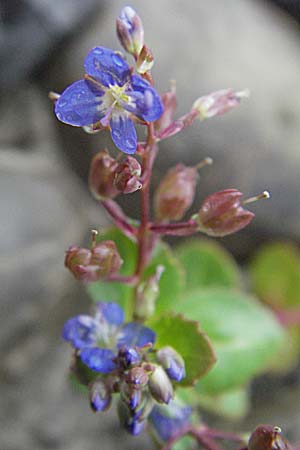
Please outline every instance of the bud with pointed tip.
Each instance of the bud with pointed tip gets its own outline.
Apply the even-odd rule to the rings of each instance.
[[[157,134],[171,125],[175,112],[177,104],[176,97],[176,85],[174,81],[171,84],[171,89],[162,95],[162,101],[164,109],[162,115],[155,121],[154,126]]]
[[[198,178],[197,168],[192,167],[188,167],[182,164],[177,164],[176,166],[168,170],[168,171],[160,183],[155,194],[154,203],[155,212],[158,219],[162,221],[180,220],[191,205],[194,199],[196,186]]]
[[[121,386],[120,393],[122,401],[125,402],[129,409],[133,411],[137,409],[141,403],[142,395],[142,390],[140,389],[136,389],[136,387],[125,382]]]
[[[65,260],[65,266],[72,272],[76,279],[85,282],[91,282],[107,278],[107,277],[118,272],[123,262],[113,241],[109,241],[107,240],[93,246],[91,250],[75,246],[72,246],[67,250]]]
[[[222,191],[214,193],[206,198],[203,203],[198,214],[192,217],[198,222],[199,230],[210,236],[221,237],[236,232],[240,230],[250,223],[255,214],[243,208],[243,205],[240,199],[243,194],[239,191],[235,189],[227,189]]]
[[[179,353],[170,346],[167,346],[160,349],[157,353],[157,360],[162,366],[165,370],[169,378],[178,382],[182,380],[185,376],[185,364],[183,359]]]
[[[142,185],[140,181],[140,178],[142,170],[141,166],[137,160],[133,157],[127,156],[122,162],[117,165],[115,172],[114,185],[119,191],[125,194],[132,193],[142,188]]]
[[[120,14],[116,21],[116,28],[118,37],[121,44],[126,51],[131,54],[136,58],[137,58],[143,47],[144,43],[144,31],[143,24],[140,18],[132,7],[127,6],[122,9]]]
[[[89,389],[89,396],[91,408],[96,412],[103,411],[109,408],[109,407],[111,403],[111,393],[109,389],[103,380],[97,379],[90,384]]]
[[[115,197],[119,192],[114,183],[115,175],[115,171],[118,165],[117,161],[110,156],[107,150],[102,150],[94,156],[91,162],[89,173],[89,187],[94,197],[98,200],[111,199]]]
[[[275,425],[275,427],[268,425],[259,425],[251,435],[248,444],[248,449],[251,450],[289,450],[290,448],[289,444],[285,441],[281,435],[281,429]]]
[[[162,367],[157,365],[154,369],[153,373],[150,375],[149,382],[149,389],[153,397],[156,401],[160,403],[164,403],[168,404],[174,395],[174,390],[169,378],[166,373]]]
[[[118,360],[119,366],[123,368],[124,369],[126,369],[135,364],[138,364],[141,360],[141,358],[139,353],[135,348],[126,346],[122,346],[119,350],[118,355]]]
[[[157,299],[159,295],[159,282],[162,274],[164,270],[164,266],[160,265],[156,269],[156,273],[144,281],[139,284],[137,288],[137,296],[136,309],[135,313],[138,318],[145,320],[153,315],[155,308],[155,304]]]
[[[137,72],[142,75],[149,71],[150,71],[154,64],[154,58],[153,54],[149,48],[145,45],[144,45],[138,57],[137,62]]]
[[[234,108],[240,104],[241,99],[249,96],[249,92],[246,90],[238,92],[235,92],[231,89],[224,89],[199,98],[194,102],[193,106],[193,110],[198,111],[198,118],[201,120],[207,119],[213,117],[217,115],[221,115],[230,110]]]

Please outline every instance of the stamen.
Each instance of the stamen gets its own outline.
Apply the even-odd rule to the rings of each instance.
[[[92,229],[91,232],[91,248],[94,248],[97,242],[98,230]]]
[[[198,170],[201,169],[207,165],[212,165],[213,163],[213,159],[209,157],[207,157],[205,158],[197,164],[193,167]]]
[[[53,91],[51,91],[48,93],[48,97],[51,101],[55,102],[56,101],[60,98],[60,94],[57,93]]]
[[[264,192],[256,196],[248,198],[240,203],[243,204],[243,205],[255,202],[258,200],[265,199],[269,199],[271,195],[270,194],[268,191],[264,191]]]

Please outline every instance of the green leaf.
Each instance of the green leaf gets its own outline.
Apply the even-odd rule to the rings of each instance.
[[[292,307],[300,305],[300,256],[297,246],[289,243],[278,242],[264,246],[256,255],[253,259],[249,268],[255,292],[262,300],[272,305],[279,307]]]
[[[89,284],[87,287],[88,292],[93,301],[113,301],[120,304],[128,315],[130,304],[130,299],[132,295],[133,289],[132,287],[120,283],[112,282],[99,281]],[[104,240],[112,240],[114,241],[123,260],[123,264],[121,268],[120,273],[124,275],[130,275],[134,273],[137,257],[137,245],[127,237],[118,229],[114,227],[110,227],[105,233],[99,235],[97,239],[98,243]]]
[[[217,361],[214,367],[199,383],[202,391],[212,395],[229,390],[233,390],[245,384],[253,377],[265,369],[282,344],[284,336],[284,332],[270,311],[264,307],[252,297],[240,292],[219,288],[212,288],[206,290],[202,289],[188,292],[182,301],[176,305],[177,311],[184,313],[187,318],[197,320],[210,338],[217,356]],[[184,335],[180,331],[180,336]]]
[[[175,249],[175,254],[179,259],[186,271],[186,289],[191,290],[200,287],[211,287],[216,286],[233,287],[240,288],[241,278],[237,264],[229,253],[220,245],[215,242],[201,239],[192,239],[181,245]]]
[[[154,252],[152,261],[146,269],[143,278],[147,277],[154,274],[158,265],[163,265],[165,269],[161,277],[159,284],[160,293],[156,301],[155,316],[166,311],[173,309],[173,305],[177,302],[184,287],[184,271],[178,260],[174,256],[169,246],[164,243],[159,243]]]
[[[158,318],[149,320],[147,323],[157,334],[156,348],[160,348],[168,345],[174,348],[183,358],[185,362],[186,376],[180,383],[180,385],[188,386],[193,385],[194,382],[208,372],[211,368],[215,361],[215,357],[213,349],[209,340],[205,333],[199,329],[198,323],[192,320],[185,319],[182,315],[173,315],[165,315]]]

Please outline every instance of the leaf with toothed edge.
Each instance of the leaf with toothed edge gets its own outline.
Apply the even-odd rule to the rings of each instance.
[[[215,356],[213,348],[206,334],[200,328],[197,322],[192,320],[186,319],[182,314],[167,314],[158,318],[154,318],[147,321],[146,325],[156,332],[157,336],[157,340],[155,346],[158,349],[165,346],[171,346],[182,356],[185,362],[186,377],[180,382],[180,386],[191,386],[201,377],[205,375],[212,367],[215,362]]]

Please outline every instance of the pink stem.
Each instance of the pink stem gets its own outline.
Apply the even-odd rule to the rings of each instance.
[[[110,215],[114,221],[114,222],[118,228],[119,228],[123,231],[125,235],[132,239],[132,238],[136,236],[136,229],[130,224],[129,223],[127,218],[120,206],[114,201],[112,200],[105,200],[101,202],[103,206]]]
[[[124,284],[135,285],[138,279],[135,275],[129,276],[124,276],[119,274],[116,274],[112,275],[108,278],[103,281],[110,282],[119,282]]]
[[[190,221],[177,223],[159,224],[154,223],[150,224],[150,230],[158,234],[180,236],[186,236],[192,234],[197,231],[198,226],[197,222],[193,220],[188,220]]]

